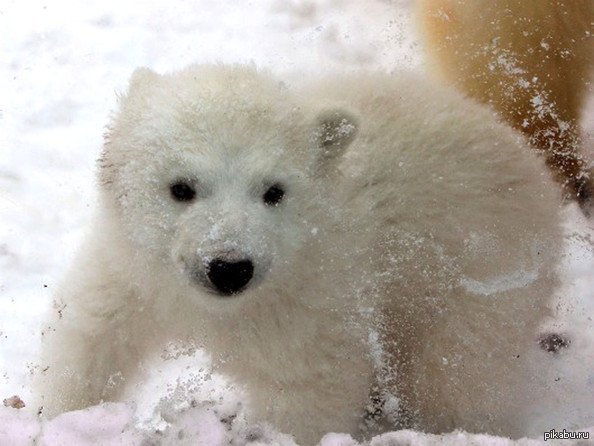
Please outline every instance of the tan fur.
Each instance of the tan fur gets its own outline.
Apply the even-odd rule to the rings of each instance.
[[[426,50],[431,70],[477,100],[490,104],[514,127],[528,136],[532,144],[547,153],[547,163],[565,189],[567,195],[578,200],[582,206],[588,208],[592,192],[587,163],[579,151],[579,123],[587,92],[594,51],[594,2],[590,0],[417,0],[419,22],[426,42]]]

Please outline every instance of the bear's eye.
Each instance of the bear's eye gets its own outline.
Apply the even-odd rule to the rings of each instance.
[[[170,191],[173,198],[177,201],[183,202],[186,201],[190,201],[194,198],[196,193],[192,186],[182,181],[178,181],[170,186]]]
[[[264,203],[269,206],[277,206],[281,202],[283,198],[285,193],[283,188],[280,184],[276,184],[272,186],[264,193],[263,198]]]

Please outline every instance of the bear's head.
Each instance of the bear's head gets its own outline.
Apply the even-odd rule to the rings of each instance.
[[[197,295],[223,298],[247,296],[267,286],[281,288],[305,265],[311,265],[320,237],[334,225],[341,224],[334,197],[338,186],[338,160],[357,134],[357,121],[350,113],[338,108],[326,107],[321,110],[300,104],[286,87],[268,75],[247,67],[202,66],[169,75],[159,75],[147,69],[137,69],[131,80],[128,94],[121,98],[121,106],[108,131],[100,166],[100,180],[107,205],[115,212],[120,229],[144,262],[162,265],[162,270],[188,283]]]

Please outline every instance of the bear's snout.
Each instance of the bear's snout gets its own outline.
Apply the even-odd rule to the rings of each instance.
[[[237,261],[229,261],[218,258],[211,261],[207,266],[207,276],[213,286],[220,294],[228,296],[241,292],[253,277],[254,267],[251,259],[245,259]]]

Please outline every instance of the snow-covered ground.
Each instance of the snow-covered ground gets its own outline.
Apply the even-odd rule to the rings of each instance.
[[[0,55],[0,262],[0,399],[17,394],[26,402],[30,400],[30,377],[36,372],[42,314],[52,302],[52,292],[73,255],[93,209],[95,197],[93,171],[109,112],[115,108],[116,92],[126,89],[127,79],[135,67],[144,66],[167,72],[196,62],[252,62],[280,73],[309,73],[317,71],[363,67],[388,70],[423,69],[422,49],[417,43],[411,21],[410,0],[241,0],[157,1],[105,0],[98,2],[79,0],[4,0],[0,5]],[[144,440],[193,444],[245,444],[251,437],[255,444],[292,444],[289,438],[265,428],[242,426],[239,421],[220,423],[222,415],[235,413],[237,398],[220,396],[231,392],[222,378],[208,375],[208,360],[200,357],[165,361],[156,358],[153,374],[128,391],[139,399],[137,408],[121,405],[100,407],[76,414],[66,414],[42,425],[35,419],[33,406],[21,410],[0,408],[0,444],[31,444],[29,438],[43,439],[37,444],[101,444],[139,444]],[[567,207],[568,240],[564,283],[554,324],[572,337],[571,348],[553,364],[566,387],[563,402],[555,400],[541,408],[542,425],[551,428],[594,426],[594,270],[594,258],[590,241],[594,224],[582,218],[575,208]],[[487,437],[465,437],[458,433],[438,439],[407,431],[374,439],[373,446],[442,441],[446,444],[459,444],[464,440],[487,443]],[[201,403],[195,408],[174,392],[177,381],[201,382],[196,394]],[[591,100],[586,122],[586,146],[594,149],[594,104]],[[331,435],[324,440],[324,446],[356,444],[343,435]],[[169,425],[169,430],[158,438],[148,434]],[[167,411],[158,400],[171,393]],[[491,439],[492,444],[508,444],[503,440]]]

